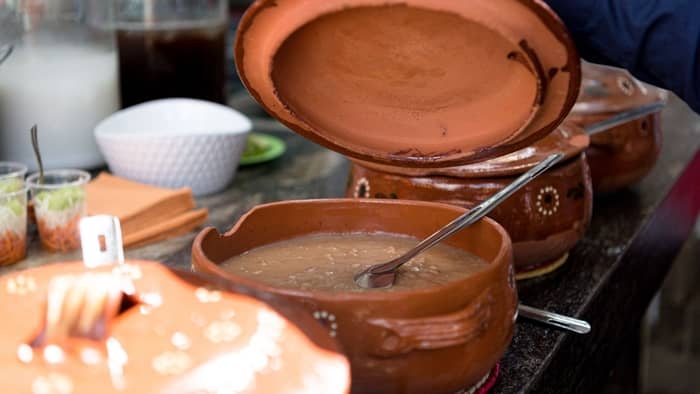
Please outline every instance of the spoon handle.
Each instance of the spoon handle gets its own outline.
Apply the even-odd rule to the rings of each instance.
[[[543,310],[520,304],[518,307],[519,316],[529,319],[541,322],[545,324],[564,329],[579,334],[586,334],[590,332],[591,328],[588,322],[566,316]]]
[[[659,111],[666,105],[665,101],[640,106],[626,111],[621,112],[615,115],[598,122],[593,123],[585,127],[586,134],[593,135],[605,131],[620,125],[643,117]]]
[[[370,271],[374,274],[377,274],[392,271],[422,252],[434,246],[446,238],[465,227],[476,222],[485,216],[493,209],[533,179],[549,169],[557,163],[564,156],[560,152],[549,156],[518,178],[513,182],[489,198],[463,214],[427,238],[422,241],[415,247],[399,258],[392,261],[376,267]]]

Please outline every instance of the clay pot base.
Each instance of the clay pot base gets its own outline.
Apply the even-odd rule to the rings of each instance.
[[[568,259],[569,254],[568,252],[559,258],[553,261],[536,266],[535,268],[527,271],[516,273],[515,277],[517,281],[523,280],[530,279],[546,275],[556,270],[562,266]]]
[[[500,373],[500,363],[495,365],[491,372],[479,381],[476,385],[471,388],[462,390],[454,394],[485,394],[491,391],[491,390],[495,385]]]

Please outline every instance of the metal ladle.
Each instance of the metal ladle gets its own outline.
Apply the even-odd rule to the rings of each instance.
[[[658,102],[644,105],[618,113],[615,115],[600,121],[588,125],[584,129],[587,134],[592,135],[605,131],[628,122],[630,122],[657,112],[664,108],[666,102]]]
[[[403,265],[419,254],[431,248],[449,236],[481,219],[493,209],[533,179],[549,169],[562,159],[564,155],[560,153],[556,153],[549,156],[504,188],[489,198],[460,216],[419,243],[413,248],[401,256],[388,262],[373,265],[358,273],[354,278],[355,283],[361,287],[370,289],[375,288],[387,288],[392,286],[396,277],[396,271]]]
[[[462,215],[421,242],[403,255],[389,262],[371,266],[356,275],[354,279],[357,285],[364,288],[382,288],[391,287],[395,280],[398,268],[422,252],[434,246],[446,238],[469,225],[474,223],[481,219],[499,204],[536,177],[548,170],[563,158],[563,154],[557,153],[549,156],[503,189],[491,197]],[[518,305],[519,316],[538,321],[553,326],[581,334],[587,334],[591,328],[587,322],[569,317],[523,305]]]

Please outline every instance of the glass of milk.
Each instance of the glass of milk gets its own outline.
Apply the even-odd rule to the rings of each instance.
[[[113,30],[106,28],[107,0],[9,0],[0,3],[0,14],[20,28],[21,35],[12,43],[8,44],[9,39],[0,28],[0,46],[12,45],[11,54],[0,65],[0,160],[17,161],[27,164],[32,171],[36,169],[29,131],[34,124],[38,125],[43,160],[46,168],[66,167],[77,168],[93,168],[101,165],[103,161],[93,135],[93,130],[98,122],[120,108],[118,69],[118,62]]]

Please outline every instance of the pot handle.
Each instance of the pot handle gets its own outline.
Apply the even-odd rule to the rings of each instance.
[[[433,350],[465,344],[479,336],[488,328],[488,324],[494,299],[490,290],[486,290],[467,306],[459,311],[444,315],[425,318],[397,319],[375,318],[367,320],[370,325],[383,331],[375,345],[371,346],[371,351],[375,356],[390,357],[407,353],[414,350]]]

